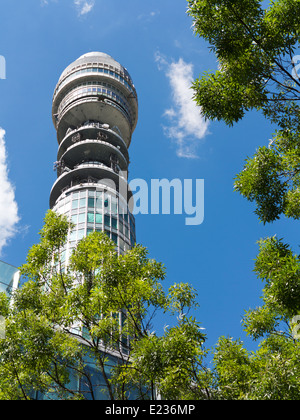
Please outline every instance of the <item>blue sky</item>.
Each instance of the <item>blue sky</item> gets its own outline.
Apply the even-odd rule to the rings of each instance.
[[[213,346],[221,335],[241,337],[250,349],[256,346],[244,336],[240,322],[244,311],[259,304],[262,285],[252,271],[259,238],[276,234],[290,242],[298,252],[297,233],[291,221],[283,220],[268,226],[261,225],[253,213],[254,207],[233,191],[233,178],[242,169],[245,158],[252,155],[259,145],[267,144],[274,129],[258,114],[250,112],[243,121],[230,129],[222,123],[203,121],[197,108],[191,101],[190,82],[201,72],[215,69],[217,64],[207,45],[192,33],[192,21],[186,14],[186,0],[127,0],[86,0],[11,0],[2,4],[0,21],[0,54],[6,59],[6,80],[0,80],[0,259],[18,266],[24,262],[30,246],[38,241],[38,233],[49,205],[49,193],[56,176],[53,167],[57,150],[56,134],[51,119],[51,104],[53,91],[60,75],[65,67],[81,55],[90,51],[102,51],[111,55],[126,67],[133,78],[139,97],[139,121],[129,150],[131,159],[129,179],[141,178],[149,182],[153,179],[205,179],[205,220],[200,226],[185,226],[185,215],[136,215],[137,241],[148,248],[151,256],[164,263],[167,269],[166,288],[176,282],[190,282],[197,290],[200,307],[195,314],[208,334],[207,346]],[[162,327],[158,318],[156,328]]]

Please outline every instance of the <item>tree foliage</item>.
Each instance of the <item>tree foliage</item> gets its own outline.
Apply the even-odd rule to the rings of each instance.
[[[243,170],[235,177],[234,189],[256,205],[255,212],[262,223],[274,222],[283,215],[296,220],[300,219],[300,132],[299,113],[300,90],[299,65],[297,65],[300,35],[300,2],[296,0],[273,0],[268,3],[257,0],[188,0],[188,13],[193,19],[195,33],[207,41],[218,62],[218,68],[215,72],[205,73],[196,80],[193,86],[195,99],[205,117],[212,120],[223,120],[229,127],[239,121],[251,110],[260,112],[276,127],[271,139],[257,149],[253,157],[247,157]],[[299,362],[300,352],[299,335],[295,335],[300,312],[300,271],[299,258],[284,241],[275,237],[259,240],[259,253],[255,262],[255,272],[264,284],[261,307],[246,312],[243,321],[245,331],[255,340],[260,340],[258,352],[248,352],[239,340],[221,337],[214,353],[215,372],[217,384],[217,397],[227,399],[300,399],[300,381]]]
[[[296,57],[300,36],[300,23],[297,17],[300,13],[300,2],[293,0],[281,0],[271,1],[268,8],[264,8],[261,0],[190,0],[188,12],[194,19],[194,32],[209,42],[211,50],[215,53],[220,67],[216,72],[206,73],[197,79],[194,84],[195,100],[201,106],[203,115],[207,118],[221,120],[230,126],[242,119],[248,110],[258,110],[277,127],[268,147],[264,146],[260,147],[254,157],[246,160],[244,169],[236,178],[235,189],[251,201],[255,201],[257,206],[256,213],[264,223],[274,221],[284,214],[288,217],[299,218],[299,191],[300,185],[299,172],[300,168],[299,153],[299,119],[300,81]]]
[[[245,349],[241,341],[230,338],[221,337],[214,351],[215,380],[218,385],[218,391],[215,396],[220,399],[281,400],[299,400],[300,396],[300,346],[299,335],[297,336],[299,324],[297,319],[300,309],[300,260],[298,255],[293,254],[289,246],[274,236],[260,241],[259,246],[260,250],[255,262],[255,271],[258,277],[264,284],[262,300],[264,305],[246,312],[243,321],[244,331],[256,341],[259,340],[259,346],[257,352],[250,352]]]
[[[41,241],[29,251],[26,263],[21,267],[21,273],[27,280],[22,288],[14,292],[11,305],[4,295],[0,295],[0,315],[5,317],[5,339],[0,340],[0,399],[30,399],[35,397],[50,399],[155,399],[159,394],[169,398],[191,398],[201,395],[198,378],[205,354],[204,344],[205,338],[198,322],[187,313],[196,305],[194,288],[186,284],[173,285],[167,293],[161,285],[165,277],[165,267],[149,257],[145,247],[137,246],[124,255],[117,255],[114,243],[103,233],[95,232],[80,241],[73,253],[67,267],[62,263],[61,254],[70,226],[66,218],[49,211],[46,216],[44,226],[40,233]],[[153,316],[157,313],[174,315],[173,326],[166,328],[165,333],[159,337],[152,329]]]

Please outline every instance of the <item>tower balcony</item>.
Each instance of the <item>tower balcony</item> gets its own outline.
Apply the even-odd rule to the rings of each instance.
[[[133,127],[129,116],[121,106],[114,102],[108,99],[101,99],[97,97],[89,96],[74,101],[65,108],[57,117],[57,126],[56,124],[58,143],[60,144],[62,140],[66,135],[69,128],[72,130],[83,125],[88,120],[98,121],[103,124],[105,123],[112,127],[116,127],[124,140],[127,147],[130,145]]]
[[[110,167],[117,165],[121,171],[127,171],[129,162],[119,149],[109,143],[104,141],[91,139],[87,139],[76,143],[69,147],[65,153],[61,156],[58,155],[58,160],[63,162],[66,166],[70,168],[74,168],[78,163],[85,161],[94,161],[101,162],[107,166]]]
[[[97,122],[91,121],[87,121],[82,126],[78,128],[73,130],[69,129],[59,145],[58,154],[58,160],[60,160],[63,154],[74,144],[83,140],[98,140],[106,142],[110,144],[119,150],[125,158],[129,164],[129,159],[128,150],[126,145],[124,141],[120,135],[113,130],[117,127],[108,128],[110,127],[106,124],[101,124]]]

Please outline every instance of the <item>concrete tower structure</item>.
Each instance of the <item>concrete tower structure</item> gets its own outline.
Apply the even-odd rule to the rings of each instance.
[[[66,247],[61,254],[61,262],[67,265],[72,252],[78,241],[93,231],[104,231],[114,241],[119,254],[126,252],[135,244],[135,221],[128,204],[132,195],[127,182],[129,159],[128,150],[138,117],[138,102],[136,90],[128,71],[110,56],[100,52],[93,52],[83,55],[65,69],[60,77],[54,92],[52,108],[53,123],[57,132],[58,148],[57,160],[55,166],[57,177],[50,194],[50,208],[57,213],[66,215],[73,223],[75,227],[69,234]],[[91,387],[94,399],[109,399],[107,388],[102,374],[89,355],[83,352],[84,369],[89,378],[89,382],[70,371],[70,389],[80,390],[87,400],[91,398]],[[110,374],[110,368],[120,362],[120,352],[105,346],[105,355],[109,360],[106,375]],[[56,399],[56,394],[51,391],[45,394],[39,391],[32,391],[32,398],[38,400]],[[79,322],[71,327],[78,330],[79,335],[85,332]],[[123,340],[121,350],[126,357],[126,345]],[[120,311],[120,326],[122,323],[122,311]]]
[[[114,242],[119,253],[123,253],[135,244],[135,222],[127,203],[132,195],[128,187],[127,178],[129,159],[128,150],[138,117],[138,102],[136,90],[128,71],[110,56],[99,52],[92,52],[83,55],[65,69],[60,78],[54,92],[52,114],[59,146],[55,169],[57,173],[57,179],[52,188],[50,196],[50,208],[58,213],[67,215],[75,225],[75,229],[69,234],[68,242],[63,257],[67,263],[70,253],[79,240],[94,230],[105,231]]]

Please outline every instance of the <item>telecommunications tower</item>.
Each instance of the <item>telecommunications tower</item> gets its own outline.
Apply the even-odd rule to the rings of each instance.
[[[136,90],[128,71],[110,56],[100,52],[92,52],[83,55],[65,69],[60,78],[54,92],[52,111],[53,122],[56,130],[59,147],[55,167],[57,177],[50,194],[50,208],[60,214],[65,214],[76,226],[69,234],[67,245],[61,259],[67,263],[71,253],[78,241],[93,231],[104,231],[115,243],[119,253],[125,252],[135,244],[135,221],[128,204],[132,195],[127,182],[129,159],[128,150],[138,117],[138,102]]]

